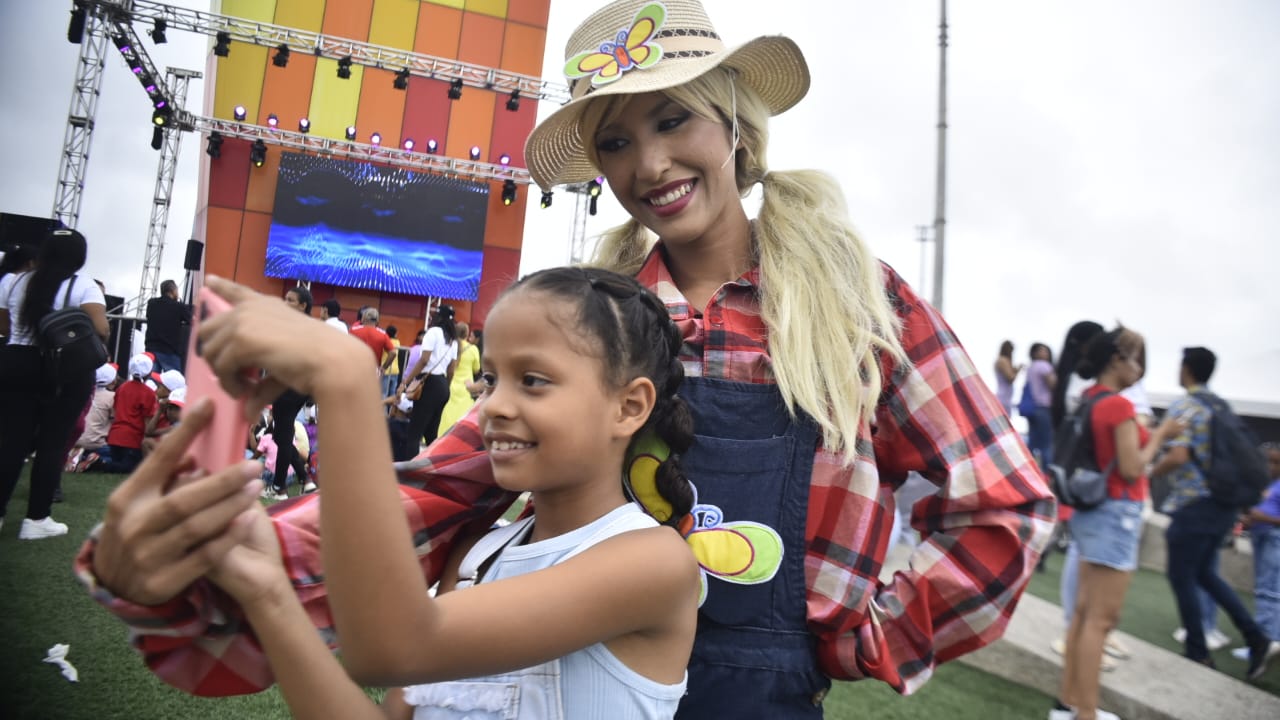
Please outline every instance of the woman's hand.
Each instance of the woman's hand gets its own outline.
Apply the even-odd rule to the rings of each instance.
[[[209,400],[201,400],[187,409],[183,422],[163,439],[134,472],[111,493],[93,559],[93,570],[101,584],[120,598],[148,606],[165,603],[215,566],[248,533],[248,524],[234,522],[237,517],[258,505],[260,465],[245,462],[209,476],[195,471],[193,461],[186,455],[193,438],[207,426],[214,410]]]
[[[1179,436],[1187,430],[1188,424],[1184,418],[1180,417],[1166,416],[1156,430],[1154,434],[1161,442]]]
[[[245,397],[250,421],[287,387],[306,395],[318,395],[317,390],[331,381],[362,377],[367,373],[368,350],[356,338],[331,335],[332,329],[290,308],[281,301],[222,278],[209,277],[207,286],[232,305],[232,310],[212,317],[203,323],[199,335],[203,356],[218,376],[221,384],[232,396]],[[266,376],[258,379],[256,370],[265,370]]]

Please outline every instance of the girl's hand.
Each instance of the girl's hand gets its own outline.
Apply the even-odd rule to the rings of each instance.
[[[235,598],[240,605],[248,610],[262,603],[268,603],[293,592],[283,564],[279,544],[270,519],[262,505],[255,503],[255,507],[237,517],[235,523],[244,529],[242,542],[227,552],[208,574],[209,579]]]
[[[326,326],[290,308],[279,299],[266,296],[228,280],[210,276],[206,285],[233,306],[231,311],[214,316],[203,322],[199,337],[204,357],[217,375],[222,385],[232,396],[246,398],[248,419],[252,419],[287,387],[306,395],[315,395],[317,388],[324,386],[327,378],[343,378],[367,372],[368,350],[356,338],[325,334]],[[265,377],[257,377],[257,370],[265,370]]]
[[[1168,416],[1161,423],[1155,433],[1163,440],[1179,436],[1188,429],[1188,424],[1184,418]]]
[[[245,535],[248,528],[232,522],[244,512],[258,505],[260,465],[243,463],[209,476],[195,471],[193,461],[186,455],[193,438],[207,426],[214,410],[208,399],[196,402],[186,411],[184,421],[163,439],[134,472],[111,493],[93,557],[93,571],[102,585],[119,597],[139,604],[154,605],[165,603],[211,569]]]

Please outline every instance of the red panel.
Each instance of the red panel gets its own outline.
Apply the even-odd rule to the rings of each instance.
[[[214,274],[227,278],[234,278],[236,269],[236,260],[239,247],[242,220],[244,214],[242,210],[217,207],[210,207],[207,211],[207,222],[205,254],[205,273]]]
[[[498,67],[501,60],[502,48],[502,40],[506,24],[502,19],[477,13],[464,12],[463,16],[458,56],[459,60],[488,67]]]
[[[519,251],[522,245],[524,221],[531,188],[540,193],[534,186],[518,185],[516,199],[510,206],[502,205],[502,182],[491,182],[485,228],[484,249],[486,254],[491,247],[500,247]]]
[[[523,153],[525,143],[535,124],[537,109],[537,103],[528,98],[521,99],[519,111],[511,112],[506,109],[507,95],[498,94],[495,99],[489,162],[498,162],[498,157],[505,152],[511,156],[511,165],[519,167],[527,167]]]
[[[368,40],[374,0],[339,0],[326,3],[321,33],[327,35],[351,39],[363,42]]]
[[[342,307],[341,319],[352,325],[357,319],[356,315],[361,306],[379,307],[380,301],[380,293],[375,291],[351,288],[334,287],[334,295]]]
[[[370,133],[377,132],[381,134],[383,146],[398,146],[402,140],[401,125],[404,115],[404,107],[406,102],[405,91],[395,89],[393,83],[395,73],[389,70],[365,68],[359,102],[356,126]]]
[[[210,162],[209,205],[218,207],[240,209],[244,208],[248,181],[248,173],[251,166],[249,160],[249,141],[227,137],[222,144],[220,157]]]
[[[264,277],[265,254],[271,218],[269,213],[245,212],[240,237],[240,245],[236,264],[234,280],[263,293],[273,295],[280,292],[280,279]]]
[[[430,3],[423,2],[420,10],[414,47],[415,52],[443,58],[457,58],[459,40],[463,11]]]
[[[418,151],[425,151],[427,139],[434,138],[439,144],[439,152],[443,153],[446,145],[445,141],[448,132],[451,104],[447,97],[449,83],[439,80],[411,76],[404,109],[403,132],[406,136],[415,137]]]
[[[548,21],[550,0],[516,0],[508,3],[507,16],[508,21],[521,23],[545,29]],[[534,76],[540,76],[541,72],[534,72]]]
[[[384,293],[381,299],[380,313],[386,314],[416,318],[420,325],[425,315],[425,299],[420,297],[393,293]]]
[[[488,312],[499,295],[518,278],[520,251],[510,249],[485,247],[484,252],[482,278],[479,287],[479,296],[471,312],[472,324],[482,327]]]

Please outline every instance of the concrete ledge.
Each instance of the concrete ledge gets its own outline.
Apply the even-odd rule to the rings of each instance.
[[[1280,717],[1280,699],[1220,672],[1212,670],[1124,633],[1117,634],[1134,655],[1112,671],[1102,675],[1101,706],[1127,720],[1203,720],[1207,718],[1229,718],[1233,720],[1274,720]],[[1052,651],[1050,644],[1062,629],[1061,608],[1028,593],[1023,596],[1003,638],[988,647],[961,657],[958,661],[1057,697],[1061,678],[1062,658]]]
[[[1231,546],[1223,549],[1220,553],[1219,573],[1226,583],[1241,593],[1253,594],[1253,560],[1251,547],[1246,536],[1237,539]],[[1164,574],[1167,567],[1167,555],[1164,534],[1170,521],[1169,516],[1162,513],[1154,512],[1146,516],[1140,546],[1139,563],[1141,567]]]

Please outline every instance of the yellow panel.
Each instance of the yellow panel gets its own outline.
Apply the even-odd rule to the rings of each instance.
[[[467,11],[505,18],[507,13],[508,0],[466,0],[465,7]]]
[[[261,22],[272,23],[276,12],[277,0],[222,0],[220,14]]]
[[[319,58],[317,63],[308,117],[312,121],[311,134],[337,139],[345,139],[345,128],[355,122],[363,77],[363,67],[358,65],[351,66],[351,78],[343,80],[337,77],[337,60]],[[367,131],[360,141],[367,141]]]
[[[277,0],[274,24],[285,27],[312,32],[320,32],[325,8],[325,0]]]
[[[375,0],[373,10],[368,43],[408,51],[413,51],[417,20],[421,4],[421,0]]]
[[[257,118],[266,68],[268,48],[233,41],[228,57],[213,57],[217,64],[216,85],[213,113],[216,118],[232,120],[235,105],[243,105],[247,111],[247,121],[252,123]]]
[[[432,4],[433,4],[460,9],[464,9],[465,4],[465,0],[423,0]]]

